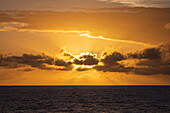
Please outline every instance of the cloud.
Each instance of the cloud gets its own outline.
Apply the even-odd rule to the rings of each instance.
[[[143,46],[151,46],[156,43],[165,42],[169,39],[169,35],[168,30],[162,28],[165,23],[169,21],[169,8],[130,8],[124,7],[126,8],[111,8],[118,12],[105,13],[97,12],[93,12],[94,8],[90,13],[82,12],[81,13],[69,12],[65,13],[48,11],[0,11],[0,23],[9,22],[9,26],[7,23],[5,28],[1,26],[1,31],[15,31],[19,32],[42,33],[71,33],[81,35],[82,37],[112,41],[117,42],[123,42],[131,44],[137,44]],[[15,27],[15,25],[10,25],[11,22],[25,23],[25,26]],[[13,18],[13,16],[18,16],[23,18]],[[134,12],[139,12],[137,13],[128,13],[129,11]],[[39,21],[38,18],[43,18],[43,20]],[[155,24],[157,21],[161,21],[159,23]],[[125,15],[122,11],[127,13]],[[76,19],[79,18],[79,21]],[[147,18],[142,17],[148,17]]]
[[[72,7],[89,8],[111,8],[127,6],[132,7],[140,6],[147,7],[169,7],[169,0],[149,0],[151,1],[145,0],[43,0],[43,3],[42,0],[21,0],[13,0],[11,3],[11,0],[1,0],[0,2],[0,6],[1,10],[36,10],[43,11],[41,10],[64,11],[81,11],[80,9],[78,10],[73,9]]]
[[[134,58],[145,59],[160,59],[161,57],[160,48],[148,48],[144,50],[139,52],[134,53],[130,53],[129,56],[130,58]]]
[[[133,68],[131,67],[124,67],[124,66],[117,63],[116,65],[116,63],[113,65],[101,65],[95,66],[92,68],[98,71],[109,72],[123,72],[127,73],[132,71]]]
[[[57,66],[61,66],[63,68],[59,68],[56,70],[67,71],[74,69],[73,68],[72,63],[69,61],[65,61],[62,59],[58,59],[56,60],[55,61],[55,65]]]
[[[84,30],[86,31],[71,30],[65,30],[51,29],[43,29],[45,30],[36,29],[28,28],[29,26],[29,24],[20,22],[2,22],[4,23],[0,23],[0,31],[12,31],[25,32],[29,32],[33,33],[38,32],[53,33],[76,33],[78,34],[87,33],[90,31]]]
[[[134,41],[128,40],[122,40],[116,39],[106,38],[102,36],[94,36],[90,35],[92,34],[90,31],[86,30],[82,31],[76,30],[66,30],[50,29],[43,29],[45,30],[35,29],[29,28],[29,24],[20,22],[2,22],[4,23],[0,23],[0,31],[11,31],[26,32],[34,33],[38,32],[51,33],[67,33],[71,34],[72,33],[76,33],[80,35],[78,36],[84,37],[96,39],[106,40],[116,42],[123,42],[132,44],[136,44],[146,46],[153,46],[153,45],[141,42]],[[67,55],[67,53],[64,54]]]
[[[75,70],[77,71],[87,71],[92,69],[90,68],[84,68],[80,67]]]
[[[90,32],[86,32],[88,33],[82,34],[84,33],[80,34],[80,36],[89,38],[98,39],[106,40],[110,41],[119,42],[124,42],[132,44],[135,44],[147,46],[153,46],[153,45],[146,43],[140,42],[129,40],[122,40],[116,39],[106,38],[102,36],[92,36]]]
[[[131,62],[133,61],[131,60],[138,59],[138,60],[135,64],[135,66],[131,66],[133,65],[130,66],[134,68],[131,71],[132,73],[146,75],[150,75],[161,74],[170,75],[170,64],[169,66],[170,62],[170,46],[166,44],[167,45],[162,45],[158,47],[154,48],[148,48],[140,52],[139,52],[132,54],[132,56],[130,55],[129,59],[128,59],[124,62],[125,61],[121,61],[125,63],[125,62],[127,63],[123,65],[128,67],[127,64],[128,66],[128,61]],[[131,59],[132,58],[134,59]]]
[[[98,58],[97,55],[89,52],[82,53],[79,55],[73,55],[70,53],[64,50],[62,50],[58,53],[64,56],[59,58],[54,58],[45,54],[36,55],[30,54],[24,54],[21,56],[10,56],[0,55],[0,66],[2,66],[8,68],[15,69],[17,68],[24,71],[30,71],[34,68],[36,68],[46,70],[50,70],[71,71],[80,71],[95,70],[105,72],[114,72],[131,73],[139,75],[157,75],[161,74],[166,75],[170,75],[170,45],[166,44],[167,45],[161,45],[157,47],[153,48],[147,48],[141,51],[140,51],[133,53],[124,54],[120,52],[116,51],[107,50],[103,52],[101,58]],[[31,68],[27,66],[31,66],[33,68]],[[69,57],[70,58],[65,58],[65,57]]]
[[[63,55],[61,56],[72,58],[70,59],[74,58],[74,55],[73,55],[65,50],[63,49],[62,48],[59,52],[59,54]]]
[[[170,70],[169,72],[170,66],[166,64],[163,63],[161,59],[137,59],[136,63],[134,65],[130,65],[128,64],[132,62],[136,59],[128,59],[124,61],[122,61],[119,63],[123,65],[127,68],[131,68],[130,67],[132,68],[128,71],[131,73],[139,75],[160,75],[158,74],[163,75],[170,75]]]
[[[76,10],[72,9],[72,7],[89,8],[102,8],[117,7],[124,6],[120,3],[114,3],[102,2],[99,0],[43,0],[43,3],[42,0],[35,0],[37,1],[32,0],[26,1],[28,0],[14,0],[11,2],[10,0],[1,0],[0,3],[1,10],[40,10],[38,11],[42,10],[63,11],[79,11],[81,10]],[[11,4],[12,3],[12,6]]]
[[[54,68],[46,66],[49,65],[53,65],[54,63],[54,58],[51,57],[44,54],[40,55],[26,54],[21,55],[23,56],[1,56],[0,61],[0,66],[4,66],[8,68],[17,68],[30,66],[34,68],[36,68],[50,70],[54,69]]]
[[[135,74],[144,75],[160,75],[158,74],[162,75],[160,74],[165,75],[170,75],[170,67],[168,66],[167,66],[163,65],[165,66],[161,66],[155,67],[156,66],[151,67],[141,68],[137,68],[133,69],[133,73]]]
[[[125,59],[125,57],[122,53],[115,51],[114,52],[108,55],[107,51],[106,53],[105,51],[102,56],[104,58],[100,60],[105,64],[103,65],[113,65],[117,64],[117,61],[120,61]]]
[[[101,62],[103,62],[103,65],[98,65],[93,67],[93,69],[95,69],[99,71],[108,72],[122,72],[131,73],[139,75],[156,75],[161,74],[170,75],[170,65],[169,67],[170,59],[170,46],[168,45],[161,45],[161,46],[153,48],[147,48],[142,51],[125,55],[124,55],[119,52],[114,51],[114,52],[107,54],[109,53],[105,52],[103,54],[104,58],[101,59]]]
[[[170,3],[170,1],[168,0],[149,0],[151,1],[145,0],[100,0],[102,1],[106,1],[110,2],[119,3],[123,4],[127,6],[140,7],[169,7]]]
[[[18,30],[27,26],[29,25],[27,23],[19,22],[1,22],[0,25],[0,31],[7,31],[14,30]]]
[[[19,71],[30,72],[28,71],[33,71],[35,69],[31,68],[22,68],[24,69],[19,69]]]
[[[161,57],[162,61],[166,64],[170,64],[170,44],[165,44],[167,45],[161,45],[160,48]]]
[[[160,63],[162,61],[156,60],[150,61],[152,60],[148,59],[144,61],[140,59],[138,63],[132,66],[133,65],[129,66],[127,65],[129,64],[125,64],[123,65],[119,63],[112,65],[98,65],[93,67],[93,69],[98,70],[96,71],[109,72],[118,72],[129,73],[137,75],[170,75],[170,66],[168,65],[167,65]],[[128,60],[130,59],[126,60],[126,62],[130,63],[132,62]],[[123,60],[122,62],[124,62]]]
[[[158,46],[160,47],[151,48],[147,48],[142,51],[140,51],[133,53],[129,53],[128,56],[129,58],[144,59],[158,59],[167,64],[169,64],[170,62],[170,44],[164,44],[162,45]]]
[[[120,52],[116,51],[110,52],[111,51],[107,51],[103,52],[103,53],[100,60],[103,64],[95,66],[92,68],[98,71],[109,72],[130,72],[132,68],[133,67],[125,67],[124,65],[120,64],[119,65],[119,61],[125,60],[126,59],[125,55],[124,55]]]
[[[88,53],[83,53],[77,56],[73,59],[73,63],[79,65],[97,65],[99,63],[99,59],[98,59],[96,54],[94,54],[87,52]]]
[[[70,66],[71,64],[71,62],[67,62],[63,60],[56,60],[55,63],[55,65],[60,66]]]

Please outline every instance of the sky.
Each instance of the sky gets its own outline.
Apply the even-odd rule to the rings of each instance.
[[[170,0],[150,0],[152,1],[143,0],[64,0],[0,0],[0,85],[170,85],[170,35]]]
[[[154,7],[165,8],[170,7],[170,0],[133,0],[0,0],[0,9],[3,10],[52,10],[67,11],[72,10],[75,8],[107,8],[124,7]]]

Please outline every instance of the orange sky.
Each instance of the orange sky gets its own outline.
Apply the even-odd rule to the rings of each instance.
[[[75,11],[70,10],[66,12],[60,11],[61,12],[53,11],[40,11],[35,8],[38,11],[30,11],[29,7],[26,11],[16,11],[14,3],[13,8],[14,11],[5,11],[5,9],[9,9],[9,0],[5,1],[0,1],[6,5],[0,13],[0,85],[169,85],[170,75],[170,57],[169,59],[170,51],[169,40],[170,32],[170,21],[169,8],[135,8],[131,7],[121,8],[112,8],[111,6],[117,7],[127,5],[126,0],[118,3],[112,2],[112,3],[97,1],[93,1],[91,6],[83,10]],[[128,2],[136,6],[145,6],[149,5],[141,1],[141,5],[131,1]],[[60,4],[70,3],[69,7],[72,3],[64,1]],[[84,8],[80,3],[73,3]],[[24,2],[17,0],[17,3],[23,4]],[[161,7],[167,7],[163,4],[160,4]],[[156,4],[156,0],[151,6]],[[97,9],[99,8],[108,8],[106,9]],[[50,0],[49,4],[53,2]],[[42,7],[46,7],[43,4]]]

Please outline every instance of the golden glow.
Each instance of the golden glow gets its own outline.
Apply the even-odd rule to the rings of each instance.
[[[107,72],[108,73],[93,71],[95,70],[84,71],[86,72],[68,71],[63,71],[65,72],[59,71],[52,71],[40,70],[36,70],[25,73],[21,71],[15,71],[11,69],[12,70],[8,70],[8,73],[5,73],[9,76],[7,77],[13,77],[10,79],[4,79],[6,78],[0,80],[1,81],[0,85],[45,85],[146,85],[144,84],[151,85],[167,85],[168,83],[169,76],[167,76],[159,75],[155,77],[155,75],[151,76],[141,75],[140,76],[131,74]],[[4,70],[1,70],[0,72],[4,74]]]
[[[0,85],[11,85],[15,84],[22,85],[158,85],[169,85],[170,76],[168,76],[168,63],[165,65],[163,62],[169,62],[169,49],[165,50],[165,54],[161,53],[159,57],[163,54],[165,58],[163,60],[158,58],[153,60],[150,58],[146,60],[139,57],[143,56],[143,54],[137,54],[138,59],[130,58],[128,57],[129,53],[139,52],[144,49],[158,46],[161,43],[169,43],[170,29],[170,25],[168,13],[170,9],[142,8],[121,8],[111,9],[94,9],[88,12],[71,12],[31,11],[0,11],[0,15],[3,19],[0,19],[0,61],[1,59],[1,54],[5,56],[14,56],[9,66],[3,62],[1,66],[1,61],[0,62]],[[25,59],[21,56],[24,54],[41,54],[44,53],[54,60],[51,62],[45,59]],[[93,59],[97,59],[97,63],[85,65],[86,58],[81,56],[91,55]],[[111,61],[116,56],[112,55],[116,50],[124,55],[121,61]],[[116,64],[106,64],[103,60],[106,56],[102,57],[103,53],[107,54],[110,62]],[[16,63],[24,64],[24,67],[15,67]],[[147,67],[150,75],[144,74]],[[66,55],[60,53],[61,50],[66,51]],[[55,65],[57,60],[60,60],[59,65]],[[76,58],[81,63],[75,63]],[[159,65],[162,70],[156,70]],[[105,10],[111,10],[109,12],[105,12]],[[155,70],[156,73],[149,72]],[[150,62],[149,66],[145,64]],[[26,63],[22,62],[23,58]],[[21,61],[17,60],[21,57]],[[154,57],[153,53],[150,54]]]

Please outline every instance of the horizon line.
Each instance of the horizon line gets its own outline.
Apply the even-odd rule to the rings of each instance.
[[[0,87],[170,87],[170,85],[0,85]]]

